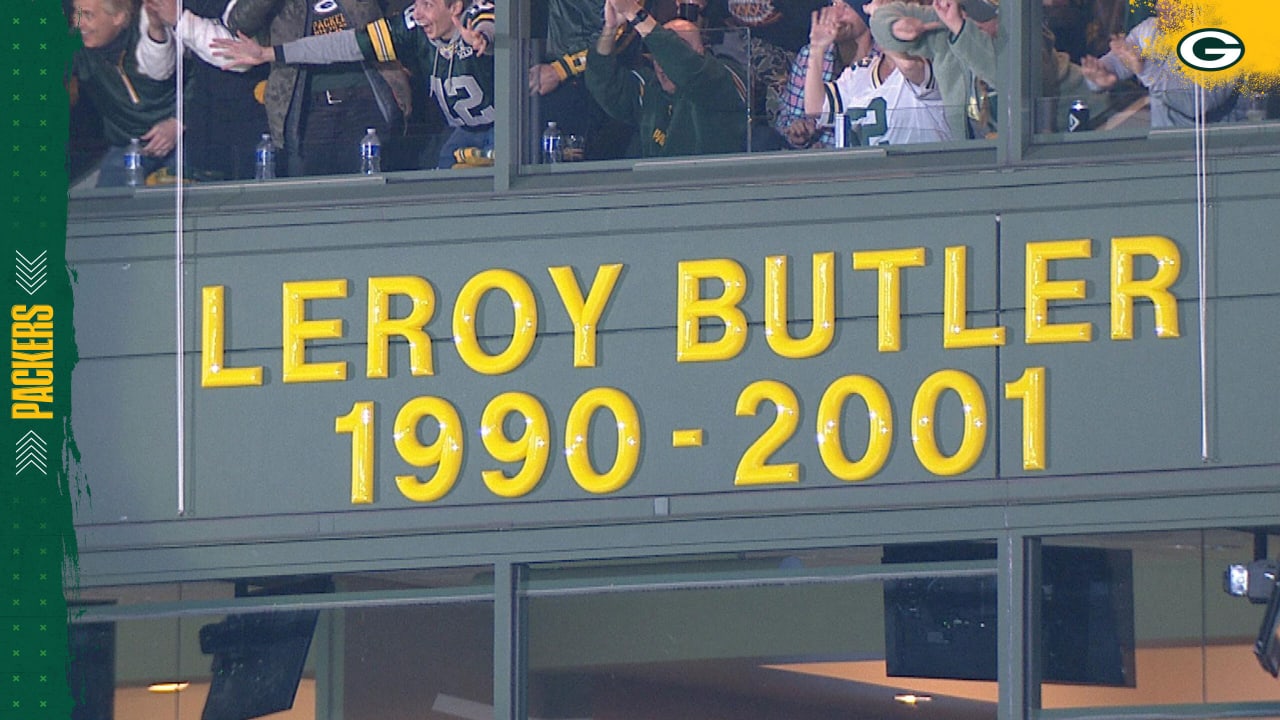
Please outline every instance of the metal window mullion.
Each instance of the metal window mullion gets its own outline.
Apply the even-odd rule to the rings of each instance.
[[[446,591],[414,590],[379,591],[330,595],[287,595],[228,599],[212,601],[150,603],[131,605],[107,605],[72,608],[68,621],[74,623],[134,621],[160,618],[259,613],[277,611],[310,610],[456,604],[494,601],[494,593],[488,588],[472,590],[454,588]]]
[[[527,648],[525,599],[522,591],[525,571],[524,566],[512,563],[500,563],[495,568],[495,594],[493,652],[493,707],[495,720],[524,720],[526,716],[527,661]]]
[[[998,631],[1001,651],[999,655],[997,720],[1025,720],[1038,717],[1040,705],[1040,625],[1039,621],[1040,591],[1040,542],[1038,538],[1025,538],[1011,533],[1001,541],[999,552]]]
[[[997,568],[992,560],[910,563],[842,568],[820,571],[776,573],[767,574],[762,572],[704,573],[693,579],[680,574],[559,580],[530,580],[522,594],[526,597],[558,597],[639,592],[730,589],[752,587],[770,587],[877,582],[925,577],[976,577],[997,575]]]
[[[1035,107],[1038,100],[1035,81],[1039,74],[1040,57],[1037,48],[1041,38],[1039,27],[1041,17],[1039,3],[1002,3],[999,15],[1000,33],[1006,42],[997,58],[997,79],[996,83],[998,111],[997,165],[1004,166],[1017,164],[1022,161],[1030,144],[1034,130]]]
[[[530,102],[526,92],[527,82],[522,82],[525,40],[530,16],[529,0],[516,0],[499,9],[495,18],[495,63],[494,96],[498,104],[494,127],[494,146],[493,189],[496,194],[510,190],[513,180],[519,172],[522,119]]]

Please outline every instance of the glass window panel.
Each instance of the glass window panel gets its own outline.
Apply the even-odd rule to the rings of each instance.
[[[1119,535],[1099,535],[1045,540],[1043,557],[1046,588],[1055,576],[1090,583],[1088,613],[1052,618],[1046,610],[1040,628],[1048,634],[1068,631],[1091,638],[1091,665],[1098,673],[1110,666],[1099,651],[1112,645],[1113,625],[1131,623],[1134,641],[1132,677],[1127,685],[1104,685],[1096,681],[1081,684],[1043,683],[1041,688],[1043,708],[1265,703],[1280,703],[1280,684],[1261,668],[1252,651],[1266,606],[1226,594],[1223,576],[1229,565],[1250,563],[1255,550],[1254,532],[1246,530],[1191,530]],[[1081,556],[1093,569],[1065,572],[1048,569],[1063,559],[1062,553],[1084,549],[1095,554]],[[1125,607],[1125,584],[1131,583],[1132,608]],[[1099,552],[1109,557],[1109,567],[1098,563]]]
[[[1039,59],[1042,82],[1036,103],[1036,133],[1057,133],[1111,130],[1151,130],[1194,127],[1195,84],[1179,71],[1176,59],[1163,59],[1154,50],[1156,36],[1166,33],[1160,29],[1159,3],[1118,0],[1046,0],[1044,7],[1045,44]],[[1205,120],[1212,125],[1264,122],[1277,117],[1274,99],[1266,86],[1245,83],[1204,87]]]
[[[715,59],[704,64],[681,57],[682,63],[671,67],[671,76],[655,68],[653,50],[632,30],[621,32],[607,56],[608,68],[599,63],[588,76],[586,59],[588,48],[595,48],[603,25],[600,11],[589,12],[589,3],[551,1],[545,14],[536,13],[533,34],[521,50],[530,93],[523,129],[521,160],[526,164],[738,153],[754,149],[778,149],[769,138],[772,132],[761,115],[749,113],[749,106],[763,111],[764,101],[755,78],[748,31],[740,29],[708,28],[699,31],[690,25],[682,36],[690,47],[702,46],[703,56]],[[699,84],[699,99],[670,101],[675,76]],[[666,17],[661,10],[655,8],[656,17]]]
[[[266,715],[283,720],[408,717],[444,719],[492,706],[493,614],[490,574],[458,571],[411,571],[398,573],[365,573],[340,577],[334,584],[359,589],[351,592],[315,595],[317,607],[255,608],[250,612],[201,612],[203,601],[124,606],[108,604],[107,596],[139,597],[127,588],[99,589],[96,600],[72,602],[70,681],[77,719],[239,719]],[[406,601],[395,590],[416,590],[422,597]]]
[[[896,663],[900,673],[920,675],[930,637],[957,637],[947,627],[982,614],[967,598],[936,588],[950,580],[959,588],[961,578],[924,574],[909,580],[885,580],[859,573],[869,568],[882,569],[880,548],[769,553],[647,566],[535,569],[530,573],[528,609],[529,716],[545,718],[657,718],[662,717],[809,718],[864,717],[909,718],[924,703],[941,716],[990,720],[996,713],[996,682],[887,675],[886,661]],[[912,618],[912,630],[886,638],[886,617]],[[986,570],[965,578],[994,584],[994,565],[986,563]],[[972,661],[965,657],[947,669],[953,676],[965,674]]]
[[[915,89],[903,83],[892,58],[871,54],[871,32],[861,8],[838,2],[834,50],[814,60],[823,63],[823,80],[833,82],[832,99],[823,115],[805,111],[804,90],[811,11],[830,4],[824,1],[761,5],[770,13],[767,22],[751,13],[766,11],[747,3],[726,3],[714,0],[683,3],[651,2],[652,17],[663,24],[694,16],[702,29],[700,44],[744,83],[747,135],[741,136],[742,120],[708,98],[714,88],[704,89],[698,101],[677,101],[672,116],[667,102],[654,102],[660,82],[654,74],[650,45],[631,30],[621,30],[613,54],[619,79],[606,86],[617,89],[633,81],[633,71],[645,78],[646,102],[639,102],[640,90],[593,96],[586,81],[586,55],[603,29],[598,4],[579,0],[552,0],[534,5],[530,36],[521,49],[532,93],[522,127],[521,159],[526,163],[543,163],[542,138],[551,121],[569,158],[595,160],[659,158],[700,154],[915,145],[995,136],[997,114],[994,88],[948,52],[949,44],[923,42],[909,46],[923,57],[898,56],[904,69],[912,67],[920,85]],[[925,59],[939,52],[937,77]],[[993,58],[995,45],[989,36],[983,36]],[[838,70],[853,65],[843,77]]]
[[[283,43],[293,35],[274,22],[276,12],[258,13],[243,2],[226,16],[228,0],[189,0],[180,16],[159,17],[119,0],[64,0],[68,18],[85,41],[73,64],[71,138],[68,146],[71,187],[79,191],[103,187],[166,185],[177,175],[176,120],[180,96],[184,126],[181,176],[191,182],[247,181],[256,178],[264,133],[271,138],[271,177],[368,174],[371,170],[363,159],[368,127],[376,129],[379,172],[491,165],[495,113],[493,48],[481,54],[464,41],[445,45],[438,53],[423,28],[447,39],[453,25],[416,23],[410,3],[383,3],[372,0],[314,4],[305,34],[322,35],[346,27],[360,33],[387,10],[386,24],[398,59],[339,62],[332,47],[315,52],[316,63],[259,65],[240,72],[223,70],[210,40],[229,35],[221,21],[267,45]],[[493,37],[492,5],[463,0],[466,30]],[[177,22],[187,50],[178,64],[171,30],[168,45],[150,44],[144,31]],[[132,138],[140,139],[141,177],[126,179],[127,150]]]
[[[149,28],[163,37],[163,31],[152,29],[148,14],[135,11],[130,4],[108,0],[64,0],[64,10],[72,29],[79,33],[82,46],[73,57],[69,83],[72,106],[71,138],[68,146],[71,183],[87,186],[124,186],[126,182],[145,183],[145,174],[169,165],[176,140],[174,56],[172,45],[155,44],[146,39]],[[138,139],[136,170],[132,179],[126,179],[126,151],[132,139]]]
[[[81,604],[92,607],[104,605],[120,606],[202,600],[217,601],[235,598],[235,581],[205,581],[200,582],[168,583],[122,586],[81,588],[68,588],[68,603],[72,605]]]

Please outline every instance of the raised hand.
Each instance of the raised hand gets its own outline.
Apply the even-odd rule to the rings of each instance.
[[[935,0],[933,8],[943,25],[953,34],[958,34],[963,27],[964,19],[958,0]]]
[[[811,26],[809,36],[811,58],[815,56],[820,57],[835,41],[839,30],[836,15],[836,9],[832,6],[825,6],[811,14]]]
[[[636,0],[606,0],[605,5],[607,18],[608,9],[611,7],[619,20],[619,24],[626,21],[627,17],[632,17],[642,9],[642,4]]]
[[[489,40],[487,36],[481,32],[463,27],[460,16],[454,15],[453,22],[456,29],[459,32],[465,43],[472,47],[475,51],[477,55],[484,55],[487,49]]]
[[[946,27],[940,22],[927,22],[912,16],[904,16],[893,22],[892,33],[895,38],[904,42],[913,42],[929,32],[940,30]]]
[[[214,52],[214,56],[229,60],[231,65],[240,66],[254,66],[274,61],[275,57],[274,48],[264,47],[243,33],[237,33],[237,39],[214,38],[210,40],[210,46]]]
[[[604,29],[607,33],[615,30],[625,23],[625,17],[621,16],[615,8],[614,4],[606,0],[603,6],[604,20]]]
[[[1110,42],[1110,50],[1129,70],[1135,74],[1141,73],[1146,63],[1141,54],[1140,48],[1122,35],[1115,35]]]
[[[868,17],[874,17],[874,13],[882,6],[888,4],[889,0],[867,0],[867,2],[863,3],[863,11],[866,13]]]
[[[1083,56],[1080,65],[1082,75],[1092,84],[1102,90],[1109,90],[1117,83],[1118,78],[1109,68],[1098,59],[1092,56]]]
[[[148,13],[153,21],[158,20],[168,27],[176,27],[180,10],[177,0],[144,0],[143,6]]]

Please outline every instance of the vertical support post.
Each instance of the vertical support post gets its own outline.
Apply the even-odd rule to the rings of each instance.
[[[316,720],[343,720],[344,713],[345,663],[345,610],[336,608],[320,612],[317,637],[320,641],[318,649],[315,672],[316,682]]]
[[[185,169],[185,133],[180,130],[177,135],[175,153],[176,173],[174,191],[175,208],[174,227],[175,355],[176,451],[177,516],[185,516],[187,512],[187,488],[186,473],[187,467],[186,434],[187,418],[185,356],[185,317],[186,311],[184,278],[185,264],[184,220],[184,193],[183,180]],[[179,34],[175,39],[176,64],[174,78],[176,85],[176,121],[179,128],[185,127],[184,104],[184,85],[183,38]]]
[[[1201,458],[1203,463],[1209,463],[1212,459],[1210,423],[1210,404],[1211,396],[1207,332],[1209,332],[1208,317],[1208,241],[1208,207],[1205,107],[1204,88],[1197,83],[1194,94],[1194,137],[1196,177],[1198,316],[1201,417]]]
[[[1001,539],[998,558],[999,613],[998,618],[1000,649],[997,675],[999,697],[997,720],[1024,720],[1037,716],[1040,706],[1040,650],[1039,609],[1041,593],[1040,543],[1038,539],[1021,537],[1011,533]]]
[[[529,0],[499,3],[495,19],[495,95],[496,99],[494,185],[495,193],[510,190],[514,177],[518,176],[522,141],[521,130],[529,101],[524,67],[525,49],[530,15]]]
[[[495,720],[522,720],[526,717],[525,698],[526,641],[525,636],[525,601],[523,597],[524,566],[505,562],[495,565],[494,588],[494,677],[493,699]]]
[[[1034,131],[1034,122],[1039,86],[1042,41],[1040,3],[1007,3],[1001,3],[999,16],[1000,28],[997,43],[998,50],[996,88],[998,95],[998,122],[997,161],[1002,167],[1022,161]]]

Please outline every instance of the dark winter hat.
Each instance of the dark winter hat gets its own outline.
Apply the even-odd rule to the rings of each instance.
[[[854,9],[869,29],[871,21],[870,17],[864,9],[864,5],[867,0],[844,0],[844,2]]]
[[[960,0],[960,4],[968,18],[978,22],[985,22],[994,18],[998,12],[998,0]]]

